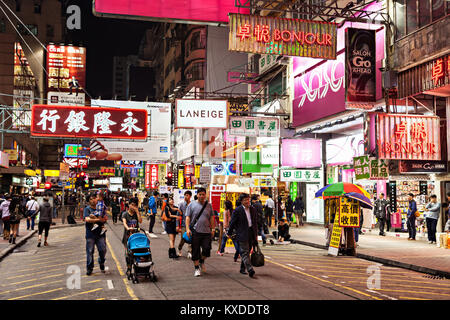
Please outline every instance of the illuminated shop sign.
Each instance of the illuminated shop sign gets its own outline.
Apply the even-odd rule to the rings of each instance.
[[[253,53],[297,56],[328,59],[336,59],[336,48],[337,28],[335,23],[317,22],[294,19],[288,19],[237,14],[229,14],[229,21],[230,30],[229,37],[229,51],[236,51]]]
[[[439,117],[433,116],[398,115],[377,113],[377,141],[379,157],[381,159],[416,160],[441,160],[441,153],[439,140],[440,134]]]

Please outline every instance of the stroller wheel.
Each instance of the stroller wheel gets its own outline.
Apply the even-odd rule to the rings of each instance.
[[[133,279],[133,283],[137,283],[135,284],[139,283],[139,281],[136,275],[135,275]]]

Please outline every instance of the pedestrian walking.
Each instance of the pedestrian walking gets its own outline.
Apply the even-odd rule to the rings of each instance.
[[[102,217],[90,218],[91,214],[95,214],[97,202],[97,196],[94,194],[89,194],[86,199],[88,204],[84,210],[84,216],[86,232],[86,243],[87,265],[87,274],[88,276],[92,274],[94,267],[94,250],[96,246],[99,254],[99,258],[98,260],[101,272],[105,272],[105,258],[107,250],[106,247],[106,234],[101,234],[92,232],[91,230],[95,223],[106,223],[107,219],[107,216]]]
[[[385,236],[384,229],[385,224],[388,219],[390,222],[390,203],[385,199],[384,198],[384,193],[381,193],[379,199],[375,200],[373,212],[374,214],[377,218],[379,222],[379,235],[384,236]]]
[[[10,238],[9,242],[13,244],[17,243],[16,242],[16,239],[18,235],[18,231],[20,224],[20,220],[21,220],[23,216],[19,209],[20,203],[20,198],[16,196],[11,198],[11,201],[9,207],[9,212],[10,216],[9,220],[10,228]]]
[[[3,230],[3,239],[6,240],[10,239],[10,243],[11,242],[10,233],[10,213],[9,208],[11,203],[12,197],[8,195],[6,195],[4,200],[0,205],[0,209],[2,214]]]
[[[426,205],[425,209],[427,210],[426,213],[426,223],[428,235],[428,243],[432,244],[436,244],[436,229],[441,207],[439,202],[438,204],[437,200],[437,196],[435,195],[431,195],[430,198],[430,202]]]
[[[409,234],[409,236],[408,240],[416,240],[416,227],[415,222],[416,224],[416,219],[417,205],[415,199],[414,201],[414,196],[411,192],[408,196],[409,205],[407,213],[407,226]]]
[[[31,226],[31,230],[34,230],[35,223],[35,219],[39,209],[39,205],[37,201],[36,202],[35,197],[32,196],[27,202],[26,205],[27,229],[28,230],[29,230]]]
[[[165,211],[165,206],[166,208],[169,199],[169,195],[166,193],[164,194],[163,195],[163,200],[161,208],[161,218],[162,216],[163,215]],[[166,230],[165,232],[166,226],[166,222],[164,221],[162,221],[163,231],[161,234],[167,234]]]
[[[224,220],[223,225],[224,223],[224,233],[222,238],[222,242],[218,254],[222,256],[223,256],[226,243],[228,239],[227,235],[228,233],[229,227],[230,221],[231,223],[231,218],[234,212],[232,202],[226,199],[225,203]],[[231,239],[235,247],[234,262],[237,262],[240,252],[239,242],[236,240],[234,236]]]
[[[297,197],[294,203],[294,213],[296,218],[297,224],[296,226],[299,227],[300,225],[303,226],[303,215],[305,210],[303,201],[302,196],[297,196]]]
[[[186,231],[186,210],[189,205],[191,202],[192,193],[190,190],[186,190],[184,194],[184,201],[183,201],[179,204],[179,208],[182,214],[181,225],[181,237],[180,241],[178,245],[178,256],[182,256],[182,249],[185,243],[186,243],[184,238],[182,236]],[[187,257],[190,258],[192,257],[192,248],[190,244],[188,244],[188,252]]]
[[[259,195],[255,194],[253,194],[251,200],[251,205],[256,209],[257,215],[257,224],[258,236],[261,236],[264,246],[266,243],[266,237],[264,233],[264,218],[263,209],[262,205],[259,200]]]
[[[294,203],[291,197],[289,196],[288,195],[286,202],[286,217],[289,225],[291,225],[292,217],[292,216],[294,213]]]
[[[272,195],[269,194],[269,198],[266,200],[265,207],[265,216],[269,229],[272,225],[272,219],[273,213],[275,206],[275,204],[272,198]]]
[[[139,224],[142,223],[142,217],[139,212],[138,208],[138,204],[134,201],[132,202],[131,202],[127,210],[122,213],[121,218],[122,221],[124,226],[124,232],[122,240],[122,242],[124,245],[126,251],[127,246],[127,242],[130,235],[130,231],[132,231],[132,229],[139,228]]]
[[[57,218],[57,214],[59,206],[60,206],[59,197],[55,194],[53,197],[53,208],[52,217],[53,219]]]
[[[205,260],[210,257],[211,245],[211,240],[214,235],[215,231],[214,216],[212,207],[206,199],[206,189],[200,187],[197,191],[197,196],[198,200],[190,203],[186,211],[186,232],[188,237],[192,237],[192,259],[194,263],[195,270],[194,271],[194,276],[197,277],[201,275],[201,272],[206,272]]]
[[[114,224],[118,222],[118,218],[120,214],[120,204],[118,200],[117,196],[114,196],[112,201],[111,202],[111,206],[112,216],[113,222]]]
[[[47,243],[49,232],[50,226],[52,222],[53,211],[51,205],[50,205],[48,197],[44,197],[43,201],[45,201],[40,206],[38,210],[39,215],[38,232],[38,242],[37,247],[41,247],[41,240],[43,231],[45,230],[45,235],[44,246],[48,246],[48,241]]]
[[[169,237],[169,251],[168,249],[169,258],[178,258],[175,247],[175,241],[177,233],[177,226],[176,226],[178,218],[182,218],[182,214],[178,207],[174,206],[174,202],[173,198],[169,198],[168,203],[165,208],[165,212],[164,213],[167,219],[165,226],[166,227],[166,231]]]
[[[150,237],[155,238],[157,237],[153,232],[154,225],[157,212],[157,198],[159,194],[157,191],[154,191],[152,196],[149,199],[148,208],[149,220],[149,231]]]
[[[236,238],[239,243],[241,259],[240,272],[242,274],[248,274],[252,279],[255,275],[255,272],[250,262],[250,251],[257,243],[257,235],[258,231],[257,220],[257,213],[255,208],[250,205],[250,198],[248,194],[245,193],[241,195],[241,205],[234,212],[231,219],[227,236],[231,238],[234,230],[236,233]]]

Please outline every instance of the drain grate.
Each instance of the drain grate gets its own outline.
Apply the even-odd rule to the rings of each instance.
[[[424,277],[424,278],[436,280],[447,280],[445,279],[447,278],[436,275],[426,275],[422,277]]]

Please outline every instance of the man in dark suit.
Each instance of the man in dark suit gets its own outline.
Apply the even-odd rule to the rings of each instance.
[[[253,278],[255,274],[255,272],[250,262],[249,252],[256,242],[258,230],[257,221],[258,219],[256,209],[250,205],[250,198],[248,194],[242,194],[240,198],[241,205],[235,210],[232,216],[227,235],[230,238],[234,230],[236,231],[236,240],[239,242],[241,259],[240,273],[247,274],[246,269],[247,269],[249,276]]]
[[[389,202],[385,199],[384,198],[384,193],[380,193],[380,198],[375,201],[374,208],[374,214],[378,219],[380,223],[379,228],[379,235],[384,236],[385,236],[384,229],[385,223],[389,218],[388,230],[389,232],[390,222],[390,206]]]

